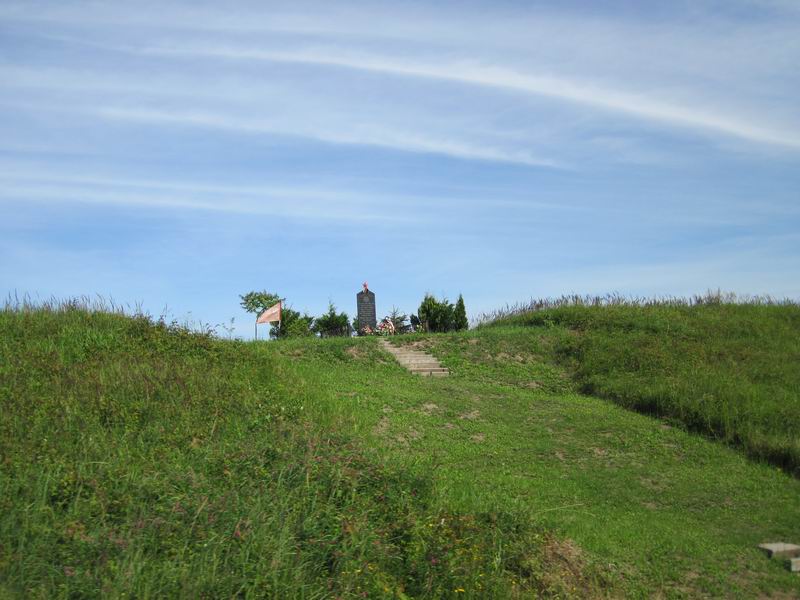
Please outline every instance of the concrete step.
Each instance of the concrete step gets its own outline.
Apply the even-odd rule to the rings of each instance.
[[[409,363],[434,363],[438,364],[439,362],[438,360],[432,357],[424,357],[426,358],[404,359],[398,358],[399,361]]]
[[[767,552],[767,555],[771,558],[800,558],[800,545],[780,542],[775,542],[771,543],[767,543],[759,544],[759,548]]]
[[[428,358],[430,359],[419,359],[409,360],[397,359],[402,363],[411,365],[416,364],[434,365],[438,366],[440,363],[436,360]]]
[[[439,364],[435,359],[427,358],[405,359],[395,357],[399,362],[404,363],[412,364],[419,363],[431,364],[432,363]]]
[[[428,355],[406,356],[402,356],[394,355],[396,359],[404,361],[438,361],[436,358]]]
[[[449,375],[449,369],[442,367],[438,360],[434,357],[424,352],[413,350],[397,348],[393,346],[386,340],[380,340],[381,347],[388,352],[403,366],[413,374],[424,376],[430,376],[439,377]]]

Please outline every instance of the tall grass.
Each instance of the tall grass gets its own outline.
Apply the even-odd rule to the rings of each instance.
[[[547,535],[530,522],[501,514],[462,514],[434,504],[430,480],[391,469],[367,454],[348,436],[319,425],[315,417],[329,400],[323,391],[303,384],[288,357],[263,353],[264,345],[216,339],[211,331],[198,332],[141,314],[125,315],[125,308],[91,299],[64,302],[9,302],[0,313],[0,593],[5,597],[264,597],[287,598],[380,597],[505,597],[534,595],[551,590],[544,559]]]
[[[732,292],[724,292],[717,290],[687,297],[664,295],[666,296],[635,296],[612,293],[603,295],[579,294],[567,294],[559,297],[533,298],[525,302],[511,303],[497,309],[478,314],[474,321],[475,326],[490,325],[496,322],[513,322],[515,317],[523,317],[533,312],[568,307],[594,307],[615,306],[642,307],[663,306],[682,307],[731,304],[744,304],[764,306],[787,306],[796,305],[798,301],[787,298],[776,298],[769,295],[738,295]]]
[[[565,326],[578,334],[561,340],[557,352],[570,366],[585,392],[609,398],[629,408],[674,418],[687,426],[740,447],[753,457],[767,460],[800,476],[800,355],[800,305],[792,301],[761,297],[740,299],[732,295],[710,294],[689,299],[631,299],[612,296],[597,298],[567,297],[555,300],[535,301],[523,307],[504,309],[484,321],[485,325]]]

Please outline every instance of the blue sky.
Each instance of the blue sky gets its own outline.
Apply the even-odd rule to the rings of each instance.
[[[234,319],[237,335],[252,336],[252,319],[238,307],[238,294],[264,288],[284,295],[295,308],[320,315],[330,300],[352,315],[361,282],[368,280],[382,314],[394,306],[413,313],[426,290],[453,299],[463,292],[470,315],[532,297],[577,293],[684,295],[715,289],[800,299],[800,2],[743,0],[675,2],[392,2],[191,3],[5,2],[0,6],[0,292],[46,297],[98,294],[160,314],[214,324]]]

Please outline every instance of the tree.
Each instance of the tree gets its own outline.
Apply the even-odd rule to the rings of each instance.
[[[240,296],[242,308],[248,312],[258,315],[278,302],[281,298],[276,294],[263,290],[261,291],[252,291]]]
[[[419,307],[417,315],[424,330],[431,332],[445,332],[453,330],[454,326],[454,306],[445,298],[440,301],[427,292]]]
[[[454,309],[454,329],[457,331],[465,330],[469,328],[469,323],[467,317],[463,297],[460,293]]]
[[[301,315],[295,311],[289,310],[292,316],[288,321],[282,320],[280,324],[281,326],[279,331],[277,326],[273,326],[271,330],[271,336],[280,339],[285,338],[308,337],[313,336],[312,325],[314,318],[307,314]]]
[[[314,318],[306,314],[302,315],[288,306],[283,305],[281,310],[282,316],[280,323],[272,326],[270,330],[270,336],[276,339],[312,335],[310,328]],[[258,315],[281,300],[279,295],[264,290],[260,291],[252,291],[240,296],[242,309]]]
[[[317,318],[316,318],[312,327],[313,331],[319,333],[321,337],[346,336],[350,334],[349,321],[349,317],[345,312],[337,313],[335,305],[330,301],[328,312]]]
[[[401,313],[400,310],[393,306],[391,313],[387,317],[392,323],[397,334],[404,333],[408,331],[409,327],[406,323],[408,317],[405,313]]]

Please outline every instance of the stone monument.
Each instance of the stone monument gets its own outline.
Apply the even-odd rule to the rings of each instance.
[[[357,294],[357,316],[359,329],[368,326],[374,330],[377,326],[375,298],[375,294],[369,290],[367,282],[363,282],[363,290]]]

